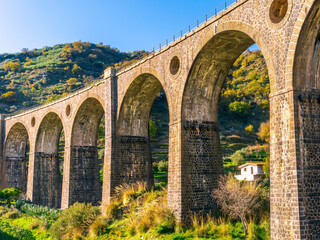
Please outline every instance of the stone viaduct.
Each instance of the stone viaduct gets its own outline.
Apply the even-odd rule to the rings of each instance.
[[[270,78],[271,93],[270,97],[271,127],[271,231],[272,239],[319,239],[320,233],[320,43],[320,0],[240,0],[223,12],[159,51],[151,54],[134,65],[119,70],[111,68],[106,70],[104,80],[58,101],[1,120],[1,136],[3,140],[1,147],[1,187],[27,187],[27,197],[35,203],[64,209],[76,201],[108,204],[113,195],[116,186],[125,182],[145,181],[150,185],[154,184],[148,133],[148,119],[153,102],[160,90],[164,89],[168,101],[170,118],[169,129],[169,156],[168,205],[180,220],[185,220],[190,212],[212,209],[215,205],[210,196],[212,189],[216,187],[218,177],[223,171],[219,140],[218,105],[221,88],[232,65],[242,52],[256,42],[265,57]],[[99,181],[96,141],[99,122],[104,115],[105,121],[105,156],[103,170],[103,187]],[[59,135],[63,129],[65,137],[63,180],[59,179],[59,168],[57,158]],[[25,162],[27,145],[29,149],[29,163]]]

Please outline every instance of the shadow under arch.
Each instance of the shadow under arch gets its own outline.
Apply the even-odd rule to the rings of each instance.
[[[97,140],[99,124],[105,112],[102,104],[96,97],[89,97],[82,102],[77,110],[72,127],[70,159],[70,172],[69,203],[70,205],[76,202],[84,202],[96,205],[102,200],[102,189],[100,180],[99,167],[97,148]]]
[[[320,89],[320,23],[320,1],[315,1],[308,14],[302,27],[296,48],[293,67],[293,81],[294,87],[306,88],[311,89]]]
[[[188,222],[189,212],[209,211],[217,206],[211,195],[212,190],[217,187],[219,178],[224,172],[220,144],[220,135],[218,121],[218,114],[219,100],[222,87],[232,66],[238,57],[255,42],[248,34],[238,30],[229,30],[230,25],[225,25],[220,28],[224,29],[215,35],[211,36],[203,42],[190,70],[186,83],[182,99],[181,122],[181,164],[183,166],[181,193],[183,199],[180,211],[182,220]]]
[[[3,177],[1,187],[6,188],[12,187],[21,189],[26,190],[27,185],[28,163],[29,141],[29,135],[26,126],[19,122],[13,125],[9,131],[8,135],[5,140],[4,159],[1,172]]]
[[[50,112],[45,115],[40,124],[38,129],[35,148],[34,165],[34,176],[33,183],[34,181],[33,202],[36,204],[47,206],[53,208],[61,208],[62,181],[62,177],[60,171],[59,152],[58,154],[60,136],[63,130],[63,124],[59,116],[54,112]]]
[[[134,78],[127,90],[122,101],[119,113],[117,129],[118,141],[118,155],[116,181],[118,185],[124,183],[134,183],[138,181],[146,182],[147,186],[150,187],[154,185],[152,161],[150,148],[149,127],[149,120],[151,109],[156,98],[163,88],[163,86],[158,78],[153,73],[142,73]],[[167,104],[171,104],[169,100]],[[167,100],[167,94],[165,92]]]

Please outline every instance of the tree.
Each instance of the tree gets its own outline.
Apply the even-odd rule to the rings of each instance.
[[[249,124],[251,125],[248,125],[245,129],[245,134],[248,136],[252,136],[254,133],[254,129],[253,125]]]
[[[9,92],[2,94],[0,98],[2,99],[0,100],[4,100],[3,101],[8,103],[16,101],[16,94],[17,96],[16,92],[10,91]]]
[[[245,115],[249,114],[251,108],[251,104],[244,101],[235,101],[229,104],[229,108],[230,112],[235,113],[237,115]]]
[[[244,149],[241,149],[237,151],[231,156],[232,162],[236,165],[243,164],[245,161],[245,157],[247,150],[247,148],[242,148]]]
[[[21,51],[25,54],[27,54],[29,51],[29,49],[27,48],[22,48]]]
[[[266,159],[265,157],[265,164],[263,166],[263,170],[267,178],[271,177],[270,176],[270,157],[269,155]]]
[[[241,182],[237,180],[230,173],[225,180],[222,176],[218,183],[218,187],[213,190],[212,194],[213,200],[214,198],[219,206],[220,206],[222,211],[229,216],[234,219],[240,219],[243,225],[245,235],[247,235],[248,224],[247,219],[255,214],[255,211],[262,205],[261,192],[261,184],[259,184],[255,181],[247,182],[249,181],[243,181]]]
[[[74,64],[72,68],[72,73],[75,74],[79,74],[81,71],[82,70],[81,67],[76,64]]]
[[[157,135],[157,130],[158,128],[155,122],[156,121],[150,120],[149,121],[149,135],[151,138],[155,138]]]
[[[11,71],[15,72],[19,72],[21,69],[20,63],[18,62],[10,62],[6,64],[3,67],[6,72]]]
[[[67,80],[67,84],[69,85],[73,85],[77,82],[77,78],[71,78]]]
[[[270,137],[270,121],[268,121],[264,123],[261,123],[260,128],[259,126],[259,131],[258,133],[259,139],[267,143],[269,143]]]

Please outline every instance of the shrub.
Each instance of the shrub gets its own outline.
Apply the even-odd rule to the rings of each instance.
[[[147,186],[145,182],[138,182],[134,184],[129,184],[125,183],[121,185],[116,187],[115,191],[116,193],[116,197],[117,201],[121,201],[124,205],[127,205],[131,200],[136,198],[136,197],[142,193],[146,192]]]
[[[175,224],[175,218],[173,214],[167,207],[167,200],[166,202],[167,197],[166,193],[160,197],[154,192],[150,192],[146,198],[142,206],[138,210],[134,217],[129,224],[128,229],[131,234],[140,233],[146,233],[149,229],[154,228],[157,233],[169,233],[174,232]]]
[[[263,170],[267,178],[271,177],[270,176],[270,156],[268,156],[265,160],[265,164],[263,166]]]
[[[223,176],[219,181],[218,188],[213,190],[212,196],[217,202],[220,206],[222,211],[229,216],[234,219],[238,219],[242,222],[244,230],[246,236],[248,232],[248,218],[253,217],[256,210],[260,207],[262,203],[261,192],[261,185],[254,181],[249,182],[245,181],[241,182],[237,180],[230,174],[224,180]]]
[[[168,170],[168,161],[162,160],[158,163],[158,170],[161,172],[167,172]]]
[[[11,204],[15,202],[19,197],[21,193],[21,190],[16,188],[5,188],[7,189],[0,190],[0,203]]]
[[[6,72],[11,71],[15,72],[19,72],[21,70],[21,66],[19,62],[10,62],[6,64],[3,67]]]
[[[11,102],[15,102],[16,100],[17,95],[16,92],[10,91],[6,93],[5,93],[0,96],[0,99],[4,101],[5,102],[9,103]]]
[[[71,78],[67,80],[67,84],[69,85],[73,85],[77,82],[77,78]]]
[[[155,138],[157,136],[157,132],[158,128],[155,121],[151,120],[149,120],[149,135],[151,138]]]
[[[44,220],[49,223],[55,221],[59,216],[61,212],[61,210],[51,209],[47,207],[43,206],[40,206],[28,203],[24,203],[20,208],[21,212],[22,212],[30,216],[33,216]]]
[[[251,104],[244,101],[235,101],[229,104],[229,108],[230,112],[235,114],[238,115],[243,116],[248,115],[251,109]]]
[[[76,64],[74,64],[72,68],[72,73],[75,74],[79,74],[81,71],[82,70],[81,67]]]
[[[0,239],[19,239],[34,240],[36,239],[33,235],[31,231],[29,230],[24,229],[17,226],[12,226],[8,223],[0,220]]]
[[[245,161],[245,157],[247,150],[247,148],[242,148],[244,149],[241,149],[237,151],[231,156],[232,162],[236,165],[243,164]]]
[[[251,125],[248,125],[245,129],[245,134],[248,136],[252,136],[254,134],[254,130],[253,125],[249,124]]]
[[[270,122],[268,121],[264,123],[260,123],[262,124],[260,125],[258,135],[260,140],[261,140],[268,143],[270,139]]]
[[[87,236],[89,230],[89,226],[95,221],[100,213],[99,207],[93,206],[89,203],[90,204],[78,203],[78,202],[63,211],[58,219],[52,225],[49,230],[53,237],[57,239],[75,239]]]

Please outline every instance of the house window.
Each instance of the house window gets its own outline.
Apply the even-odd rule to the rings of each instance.
[[[246,172],[246,168],[244,168],[244,172]]]
[[[253,174],[253,167],[251,167],[251,174]]]

